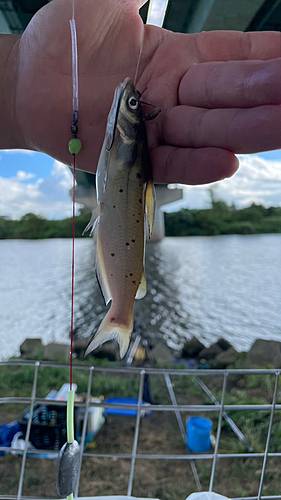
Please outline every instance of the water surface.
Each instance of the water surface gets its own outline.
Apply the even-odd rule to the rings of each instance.
[[[175,238],[166,238],[160,243],[147,245],[146,260],[146,271],[148,283],[148,293],[144,299],[136,302],[135,318],[148,339],[154,341],[161,339],[174,348],[180,348],[184,341],[195,335],[208,346],[221,336],[228,339],[238,351],[248,349],[256,338],[281,340],[281,234],[271,235],[227,236]],[[26,337],[41,338],[44,344],[52,342],[68,343],[70,330],[71,268],[71,239],[35,240],[0,240],[0,360],[19,353],[19,347]],[[96,281],[94,267],[94,246],[91,238],[76,239],[75,281],[75,336],[84,336],[94,330],[102,319],[106,310]]]

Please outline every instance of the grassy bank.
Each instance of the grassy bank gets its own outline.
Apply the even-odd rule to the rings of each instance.
[[[196,489],[194,478],[189,463],[185,460],[141,460],[136,461],[136,470],[132,495],[158,498],[165,500],[183,500]],[[115,460],[88,456],[84,458],[82,468],[80,495],[96,495],[125,494],[130,472],[130,460],[122,459]],[[257,495],[262,466],[262,458],[255,458],[250,455],[246,458],[224,459],[218,460],[214,486],[214,490],[229,497],[252,496]],[[174,412],[153,412],[152,416],[142,419],[137,453],[170,454],[186,455],[186,446],[182,439]],[[275,375],[229,375],[227,385],[225,404],[271,404],[274,390]],[[111,415],[97,436],[94,443],[87,451],[91,453],[131,453],[133,444],[135,425],[135,417],[120,417]],[[24,495],[57,498],[55,485],[56,471],[55,461],[28,458],[24,484]],[[267,437],[270,411],[233,411],[227,412],[257,453],[264,451]],[[106,398],[111,396],[138,397],[139,377],[134,375],[100,374],[94,373],[91,393],[94,397],[102,395]],[[1,396],[31,396],[34,367],[1,366],[0,371]],[[171,379],[178,404],[190,405],[213,404],[200,387],[193,376],[172,375]],[[0,494],[10,495],[15,494],[20,470],[21,458],[8,455],[0,457]],[[68,380],[68,371],[63,369],[39,367],[37,396],[45,397],[51,389],[57,389]],[[227,423],[223,420],[219,449],[220,453],[244,453],[248,450],[235,435]],[[281,478],[276,458],[269,458],[266,471],[263,495],[277,495],[281,487]],[[149,378],[155,404],[171,404],[170,398],[163,376],[154,375]],[[7,423],[18,417],[27,405],[0,404],[0,423]],[[274,417],[269,452],[281,452],[281,432],[280,411]],[[196,465],[203,489],[208,489],[211,472],[211,460],[196,460]],[[212,375],[211,369],[208,377],[201,377],[216,398],[220,401],[222,390],[222,377]],[[74,370],[74,380],[78,387],[78,393],[86,392],[88,379],[88,371]],[[218,419],[218,412],[204,413],[212,420],[214,433],[216,434]],[[189,417],[197,414],[205,415],[199,412],[181,412],[181,417],[184,424]],[[116,363],[97,361],[108,366],[116,366]],[[281,396],[279,391],[277,401],[281,404]]]

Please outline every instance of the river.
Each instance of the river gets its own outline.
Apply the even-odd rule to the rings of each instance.
[[[243,236],[233,235],[208,237],[166,238],[159,243],[147,244],[146,268],[148,292],[144,299],[136,302],[135,319],[142,328],[147,339],[154,342],[161,339],[173,348],[180,348],[184,341],[196,335],[205,345],[209,345],[221,337],[228,339],[237,350],[247,350],[256,338],[281,340],[281,234]],[[69,343],[71,283],[70,279],[71,263],[71,239],[54,239],[50,240],[0,240],[0,361],[19,354],[19,347],[25,338],[41,338],[44,345],[51,342]],[[98,326],[106,310],[96,281],[94,267],[94,246],[91,238],[76,239],[75,278],[75,313],[74,322],[76,338],[84,336]]]

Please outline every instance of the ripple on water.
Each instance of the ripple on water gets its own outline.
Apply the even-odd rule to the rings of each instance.
[[[166,238],[161,243],[147,245],[146,270],[148,285],[147,297],[135,304],[135,320],[143,329],[148,340],[162,339],[175,349],[181,347],[184,341],[194,335],[208,345],[223,336],[239,350],[248,349],[256,338],[279,340],[281,332],[281,276],[279,271],[281,260],[281,235],[235,236],[175,238]],[[71,239],[38,241],[10,240],[0,241],[0,264],[1,268],[0,295],[0,352],[1,360],[19,353],[19,346],[26,337],[41,337],[45,344],[54,341],[68,344],[70,331],[71,265]],[[94,246],[91,238],[76,240],[75,283],[75,335],[80,337],[95,332],[107,309],[102,298],[96,280],[94,266]]]

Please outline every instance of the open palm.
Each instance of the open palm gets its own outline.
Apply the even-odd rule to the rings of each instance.
[[[173,33],[153,26],[144,26],[138,13],[142,0],[75,0],[75,18],[77,27],[79,67],[79,137],[82,142],[82,149],[77,159],[79,169],[95,172],[105,130],[106,120],[116,86],[127,76],[134,78],[141,42],[144,35],[144,45],[137,80],[137,87],[141,92],[147,87],[143,98],[160,107],[161,114],[147,125],[155,182],[177,182],[193,184],[212,182],[232,175],[239,165],[234,153],[249,153],[281,147],[280,78],[281,74],[280,33],[209,32],[194,35]],[[69,20],[73,14],[71,0],[54,0],[36,14],[19,41],[18,75],[15,112],[24,147],[42,151],[67,164],[72,161],[67,145],[71,136],[72,106],[71,46]]]

